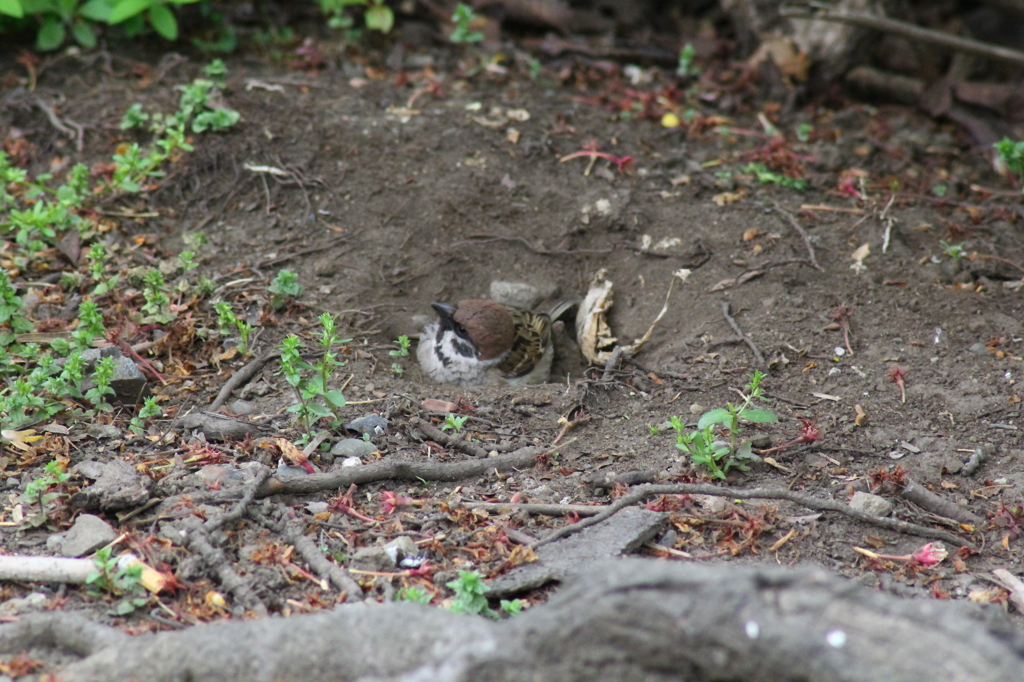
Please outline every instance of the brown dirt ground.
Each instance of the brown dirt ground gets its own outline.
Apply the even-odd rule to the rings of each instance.
[[[406,422],[426,397],[460,401],[475,408],[469,431],[484,443],[550,443],[559,431],[558,419],[581,405],[590,422],[573,430],[554,467],[452,484],[372,484],[355,495],[363,513],[381,515],[379,491],[390,490],[429,502],[399,515],[424,532],[448,535],[434,552],[439,586],[459,567],[496,571],[503,556],[474,553],[489,522],[508,523],[536,536],[565,520],[521,515],[454,525],[438,513],[438,502],[471,499],[606,503],[581,481],[592,472],[655,471],[665,479],[700,479],[665,430],[653,436],[650,426],[734,401],[756,363],[722,318],[722,301],[771,365],[764,389],[781,422],[749,429],[779,444],[799,436],[802,416],[822,428],[824,440],[775,453],[776,465],[730,474],[730,485],[783,487],[843,501],[851,486],[897,466],[945,497],[989,519],[1000,501],[1020,503],[1024,458],[1020,434],[1021,292],[1002,283],[1019,281],[1024,257],[1018,195],[971,191],[971,184],[1009,190],[980,149],[958,130],[903,108],[820,99],[778,121],[810,184],[807,192],[761,184],[742,167],[770,154],[751,99],[725,110],[739,132],[669,130],[652,120],[620,116],[589,99],[632,88],[618,70],[570,59],[547,63],[535,82],[522,69],[459,78],[459,52],[435,55],[441,92],[413,94],[426,83],[421,69],[397,85],[394,72],[371,72],[352,60],[318,75],[290,71],[262,60],[230,59],[226,103],[242,113],[242,123],[226,134],[202,136],[155,193],[119,203],[117,210],[160,209],[160,218],[121,221],[118,239],[149,236],[145,248],[157,256],[180,251],[182,234],[201,229],[212,239],[202,253],[202,272],[222,285],[221,295],[258,313],[267,281],[283,266],[297,271],[306,289],[300,306],[277,318],[258,338],[257,351],[269,350],[286,332],[313,333],[316,313],[338,313],[348,344],[345,394],[353,417],[379,408],[391,417],[390,434],[376,442],[385,458],[426,458],[424,445],[409,438]],[[462,389],[430,382],[409,357],[402,377],[390,373],[392,340],[417,331],[412,316],[430,313],[429,302],[487,295],[492,279],[556,286],[560,297],[582,297],[599,268],[616,284],[610,327],[623,339],[639,338],[659,312],[674,270],[692,268],[640,356],[604,384],[594,369],[586,382],[515,389]],[[944,592],[957,599],[990,586],[987,573],[998,566],[1021,572],[1020,541],[991,526],[962,534],[984,548],[980,553],[915,574],[895,566],[874,571],[852,547],[904,555],[925,541],[828,513],[806,524],[791,521],[809,510],[774,502],[747,503],[715,513],[689,508],[679,512],[675,548],[715,562],[814,563],[870,584],[904,582],[916,593]],[[160,56],[110,62],[63,59],[43,72],[37,94],[67,96],[60,115],[87,125],[84,161],[102,161],[125,136],[116,126],[125,107],[139,101],[152,110],[172,110],[178,98],[172,87],[199,75],[199,58],[183,61],[156,78]],[[35,164],[74,153],[73,145],[9,88],[0,123],[20,129],[36,145]],[[197,355],[195,373],[159,390],[167,406],[205,404],[241,362]],[[394,537],[396,525],[368,527],[336,514],[347,533],[317,531],[318,541],[343,552]],[[272,366],[253,383],[267,394],[251,396],[263,414],[273,414],[292,401]],[[315,608],[312,584],[276,582],[271,603],[288,612]],[[558,160],[594,142],[609,153],[633,158],[625,174],[601,159],[587,176],[587,159]],[[130,442],[98,445],[84,440],[72,459],[136,456]],[[38,551],[49,531],[5,532],[5,551]],[[845,342],[829,317],[839,304],[850,310],[852,354],[834,354]],[[892,495],[898,517],[932,526],[936,518]],[[792,212],[807,232],[822,271],[809,266],[807,245],[777,206]],[[959,475],[962,462],[979,447],[989,456],[975,476]],[[654,255],[628,249],[645,237],[677,242]],[[290,169],[298,183],[246,170],[246,163]],[[888,249],[882,250],[892,180],[899,180]],[[861,198],[839,189],[854,168],[864,173]],[[973,258],[945,258],[940,240],[962,243]],[[907,371],[905,404],[888,372],[895,363]],[[267,540],[256,528],[239,532],[228,547]],[[810,143],[795,142],[794,130],[804,121],[815,126]],[[761,275],[716,292],[715,284],[757,270]],[[656,92],[671,82],[661,73],[637,91]],[[869,243],[863,271],[853,269],[852,252]],[[89,599],[70,589],[70,608],[88,608]],[[529,120],[508,120],[507,110],[528,111]],[[9,54],[0,72],[21,73]],[[768,549],[793,528],[796,534],[774,552]],[[715,202],[725,192],[739,193],[735,202]],[[5,594],[19,597],[28,587],[7,587]],[[931,189],[940,182],[948,187],[942,200]],[[298,514],[310,499],[292,499]],[[854,423],[858,404],[868,421]]]

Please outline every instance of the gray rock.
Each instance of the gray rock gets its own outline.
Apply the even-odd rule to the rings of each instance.
[[[375,547],[366,547],[358,549],[352,558],[349,567],[358,570],[381,572],[389,572],[393,571],[397,568],[397,564],[391,553],[384,546],[377,546]]]
[[[7,616],[13,616],[22,613],[42,611],[48,600],[48,596],[40,592],[33,592],[21,598],[10,599],[0,604],[0,615]]]
[[[988,347],[984,344],[978,342],[971,345],[968,350],[973,354],[985,356],[989,355]]]
[[[346,424],[345,427],[350,430],[355,431],[361,434],[368,434],[370,437],[383,435],[387,430],[388,426],[388,421],[384,418],[376,414],[369,414],[358,418]]]
[[[134,404],[141,402],[146,395],[147,389],[147,379],[132,360],[124,356],[120,349],[115,346],[111,346],[99,349],[88,349],[80,354],[88,372],[82,387],[83,392],[95,387],[95,381],[90,377],[97,362],[102,358],[113,358],[115,365],[114,376],[109,384],[114,391],[113,399],[121,403]]]
[[[65,536],[61,550],[61,555],[69,557],[79,557],[89,554],[111,542],[116,536],[113,528],[99,517],[89,514],[82,514],[77,518],[75,523]]]
[[[334,457],[348,458],[365,456],[377,451],[377,447],[372,442],[361,439],[350,438],[338,441],[331,449],[330,454]]]
[[[543,298],[541,291],[534,285],[522,282],[492,281],[490,288],[490,298],[501,304],[525,309],[532,310],[540,303]]]
[[[257,406],[253,403],[245,400],[236,399],[226,405],[226,410],[231,413],[237,415],[248,416],[256,413],[258,410]]]
[[[84,488],[72,496],[69,502],[72,506],[92,510],[115,511],[137,507],[149,500],[149,479],[143,478],[133,466],[121,460],[113,460],[104,464],[102,473],[93,485]]]
[[[600,561],[627,554],[662,533],[667,519],[666,514],[633,507],[629,507],[602,522],[566,537],[540,547],[536,550],[538,561],[520,566],[491,582],[488,597],[502,598],[542,586],[553,581],[560,581],[571,575],[584,573]]]
[[[893,504],[890,501],[880,496],[864,492],[856,491],[848,504],[852,509],[866,513],[878,517],[885,517],[891,512]]]
[[[91,424],[87,429],[86,433],[91,437],[96,438],[102,438],[113,439],[121,437],[122,431],[112,424]]]
[[[342,460],[341,467],[343,468],[347,467],[360,466],[362,465],[362,460],[358,457],[350,457]]]
[[[205,411],[198,411],[185,415],[176,422],[176,426],[184,429],[197,431],[203,434],[207,440],[217,441],[234,440],[242,440],[248,435],[255,435],[257,430],[255,426],[245,421],[219,414]]]

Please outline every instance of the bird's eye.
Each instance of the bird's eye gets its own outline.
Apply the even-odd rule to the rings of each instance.
[[[461,336],[468,336],[465,327],[461,324],[456,323],[455,328],[455,333]]]

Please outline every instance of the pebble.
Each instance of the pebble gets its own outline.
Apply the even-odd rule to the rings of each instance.
[[[370,414],[358,418],[346,424],[345,427],[351,431],[355,431],[361,434],[367,434],[371,436],[377,436],[382,435],[387,431],[388,425],[388,421],[382,417],[376,414]]]
[[[110,424],[91,424],[87,430],[87,435],[94,438],[104,438],[113,439],[121,436],[121,430],[115,426]]]
[[[893,504],[888,500],[880,496],[859,491],[854,493],[849,503],[850,508],[859,511],[878,517],[885,517],[891,512]]]
[[[349,438],[337,441],[329,453],[335,457],[341,457],[347,459],[355,457],[356,458],[369,455],[377,451],[377,447],[372,442],[361,439]]]
[[[968,350],[972,353],[978,355],[988,355],[989,353],[988,347],[984,344],[979,342],[971,345]]]
[[[538,288],[530,284],[522,282],[492,281],[490,288],[490,299],[505,305],[531,310],[535,308],[542,299],[542,295]]]
[[[113,528],[99,517],[89,514],[80,514],[71,529],[67,532],[61,546],[61,555],[69,557],[78,557],[89,554],[111,542],[116,536]]]
[[[341,464],[342,468],[356,466],[361,466],[363,461],[358,457],[350,457],[343,460]]]

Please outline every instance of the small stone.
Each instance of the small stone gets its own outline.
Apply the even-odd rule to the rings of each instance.
[[[60,554],[64,541],[65,533],[55,533],[47,538],[46,543],[46,547],[47,551],[53,554]]]
[[[499,303],[528,310],[534,309],[541,301],[542,295],[538,288],[530,284],[521,282],[493,281],[490,286],[490,298]]]
[[[389,572],[393,571],[397,568],[397,564],[385,547],[379,546],[375,547],[366,547],[358,549],[351,559],[350,568],[358,570],[378,572]]]
[[[356,419],[346,424],[345,427],[351,431],[355,431],[361,434],[367,434],[371,436],[379,436],[384,434],[388,427],[388,421],[382,417],[376,414],[369,414]]]
[[[86,432],[88,436],[95,438],[102,438],[113,439],[121,436],[121,430],[112,424],[96,424],[94,423],[88,427]]]
[[[880,496],[859,491],[855,492],[849,503],[850,508],[859,511],[878,517],[885,517],[892,511],[892,503],[888,500]]]
[[[249,401],[238,399],[236,399],[227,404],[225,409],[232,414],[242,416],[248,416],[256,413],[258,410],[257,406],[253,403]]]
[[[357,458],[369,455],[377,451],[377,447],[371,441],[367,441],[362,439],[349,438],[338,441],[332,448],[330,452],[334,457],[351,458]]]
[[[350,457],[343,460],[341,464],[342,468],[356,466],[361,466],[363,461],[358,457]]]
[[[13,616],[22,613],[31,612],[35,612],[43,610],[49,598],[44,593],[38,592],[33,592],[21,598],[10,599],[0,604],[0,615],[7,616]]]
[[[97,516],[89,514],[81,514],[66,535],[61,548],[61,555],[69,557],[78,557],[89,554],[111,542],[117,536],[111,526]]]
[[[102,358],[114,358],[114,374],[109,386],[116,392],[113,397],[117,401],[128,404],[135,404],[141,402],[145,395],[147,387],[147,381],[145,376],[132,360],[123,355],[119,348],[114,345],[99,349],[87,349],[81,353],[81,357],[85,364],[87,371],[87,378],[83,381],[82,390],[86,391],[96,386],[92,378],[92,371],[96,363]]]
[[[988,355],[989,353],[988,347],[984,344],[979,342],[971,345],[968,350],[972,353],[978,355]]]
[[[328,503],[324,501],[313,501],[306,504],[306,510],[313,514],[317,514],[322,513],[328,511],[329,507]]]
[[[457,408],[456,404],[451,402],[437,399],[426,399],[421,403],[421,407],[426,410],[431,412],[443,414],[455,412]]]

